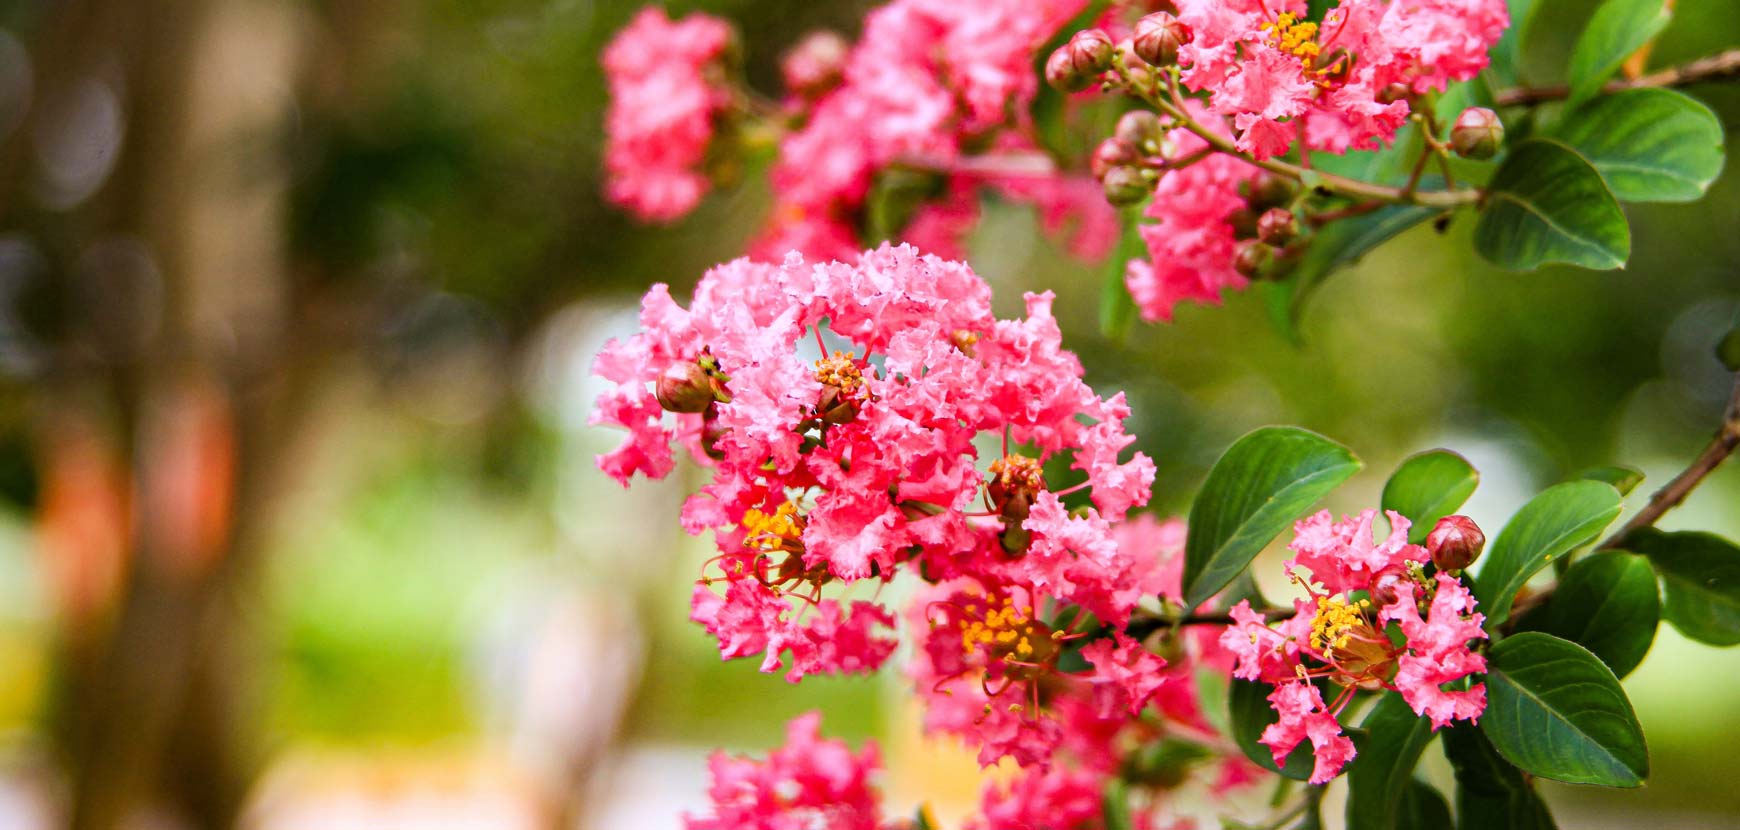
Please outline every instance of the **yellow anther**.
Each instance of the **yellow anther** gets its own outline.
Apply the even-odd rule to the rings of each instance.
[[[803,519],[797,513],[797,506],[789,501],[785,501],[771,514],[753,508],[747,511],[740,525],[744,531],[746,547],[770,552],[786,549],[789,544],[799,544],[803,529]]]
[[[1263,24],[1262,28],[1268,32],[1268,42],[1278,49],[1299,58],[1303,69],[1309,73],[1322,74],[1314,68],[1314,63],[1321,53],[1321,46],[1316,42],[1318,23],[1300,20],[1294,12],[1282,12],[1274,22]]]
[[[856,393],[863,383],[862,372],[854,361],[854,352],[836,352],[830,357],[825,357],[816,362],[816,380],[823,385],[835,387],[844,395],[848,397]]]
[[[1369,604],[1368,600],[1350,604],[1340,599],[1319,597],[1317,601],[1318,610],[1313,618],[1310,645],[1314,650],[1322,651],[1326,648],[1344,648],[1350,640],[1352,628],[1364,622],[1359,610]]]

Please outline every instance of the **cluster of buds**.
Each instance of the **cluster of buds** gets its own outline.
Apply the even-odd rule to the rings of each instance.
[[[1145,62],[1156,67],[1169,67],[1177,64],[1180,48],[1192,42],[1194,37],[1192,31],[1172,14],[1165,12],[1157,12],[1145,16],[1136,22],[1131,43],[1133,52]]]
[[[1067,92],[1077,92],[1089,89],[1112,65],[1115,44],[1103,30],[1089,29],[1078,32],[1064,45],[1055,50],[1048,58],[1045,68],[1046,81],[1055,88]]]
[[[1264,174],[1240,186],[1240,192],[1245,200],[1245,207],[1232,213],[1228,218],[1238,242],[1234,262],[1234,270],[1247,279],[1258,279],[1269,273],[1280,251],[1297,239],[1301,229],[1291,206],[1298,191],[1296,183],[1285,177],[1270,173]]]
[[[1132,110],[1121,117],[1114,133],[1097,147],[1090,161],[1091,172],[1102,185],[1106,199],[1113,205],[1122,206],[1138,203],[1152,192],[1160,174],[1157,160],[1165,154],[1165,129],[1156,113],[1145,110]]]

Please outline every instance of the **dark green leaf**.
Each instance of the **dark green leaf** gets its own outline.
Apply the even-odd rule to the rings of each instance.
[[[1719,360],[1729,371],[1740,372],[1740,328],[1736,328],[1728,333],[1717,345],[1717,356]]]
[[[1646,478],[1642,471],[1632,467],[1621,465],[1612,465],[1592,468],[1581,473],[1577,478],[1604,482],[1612,486],[1623,496],[1628,495]]]
[[[1274,687],[1267,684],[1234,678],[1228,692],[1228,710],[1232,736],[1237,744],[1251,760],[1266,769],[1294,780],[1303,781],[1308,779],[1315,765],[1310,743],[1303,743],[1288,756],[1284,767],[1278,767],[1269,748],[1258,742],[1265,728],[1279,719],[1266,698]]]
[[[1449,806],[1443,795],[1430,785],[1417,779],[1410,779],[1401,801],[1396,827],[1402,830],[1441,830],[1452,826]]]
[[[1528,773],[1560,781],[1618,787],[1639,787],[1648,776],[1648,750],[1631,704],[1612,671],[1589,651],[1572,642],[1539,632],[1526,632],[1504,639],[1489,649],[1488,704],[1478,724],[1501,756]]]
[[[1499,755],[1478,727],[1469,723],[1459,723],[1442,730],[1444,752],[1456,773],[1458,828],[1462,830],[1555,830],[1555,825],[1545,805],[1519,770]]]
[[[1346,816],[1348,830],[1392,830],[1404,826],[1400,820],[1419,757],[1434,736],[1430,721],[1416,715],[1398,693],[1387,693],[1380,698],[1360,725],[1366,734],[1356,739],[1357,753],[1347,770],[1349,785]]]
[[[1565,114],[1554,136],[1582,154],[1602,176],[1617,199],[1628,202],[1668,202],[1691,201],[1702,197],[1723,167],[1724,135],[1719,119],[1707,106],[1681,93],[1661,88],[1639,88],[1597,98]]]
[[[1624,214],[1598,171],[1574,150],[1556,140],[1536,138],[1518,144],[1495,173],[1488,188],[1485,206],[1475,230],[1475,247],[1482,257],[1503,268],[1526,271],[1551,263],[1566,263],[1599,270],[1622,268],[1630,254],[1630,233]]]
[[[1571,88],[1570,103],[1574,105],[1598,93],[1608,79],[1629,56],[1647,43],[1666,26],[1669,16],[1665,0],[1605,0],[1595,11],[1573,50],[1568,71]]]
[[[1126,786],[1121,779],[1113,778],[1106,784],[1103,794],[1102,802],[1103,830],[1132,830],[1133,824],[1129,803],[1129,798]]]
[[[1292,427],[1263,427],[1242,437],[1214,464],[1190,511],[1183,585],[1186,607],[1195,608],[1230,583],[1274,537],[1296,520],[1307,509],[1359,469],[1362,463],[1346,448],[1315,433]]]
[[[1594,653],[1621,679],[1640,663],[1653,643],[1661,611],[1661,602],[1655,573],[1645,558],[1622,552],[1604,552],[1579,560],[1567,571],[1548,600],[1519,619],[1517,630],[1541,631],[1577,643]]]
[[[1489,71],[1496,85],[1503,87],[1516,86],[1520,78],[1521,60],[1521,49],[1536,4],[1535,0],[1509,0],[1508,5],[1510,24],[1490,53]]]
[[[1111,259],[1105,266],[1099,309],[1099,322],[1102,335],[1120,341],[1125,337],[1136,316],[1137,308],[1126,284],[1125,272],[1128,261],[1145,255],[1144,244],[1138,228],[1141,211],[1139,207],[1124,209],[1121,213],[1123,228],[1118,245]]]
[[[1560,484],[1543,491],[1517,512],[1492,544],[1476,583],[1481,609],[1487,615],[1486,628],[1492,631],[1507,618],[1516,594],[1533,574],[1554,560],[1592,540],[1619,514],[1621,507],[1620,494],[1611,486],[1597,481],[1573,481]]]
[[[1405,460],[1390,477],[1384,488],[1381,503],[1383,510],[1395,510],[1413,522],[1409,534],[1410,542],[1420,544],[1437,521],[1458,509],[1476,489],[1479,479],[1478,473],[1462,456],[1447,450],[1439,449],[1419,453]]]
[[[1697,532],[1665,532],[1646,527],[1630,534],[1622,541],[1625,547],[1648,557],[1662,577],[1665,598],[1661,615],[1688,638],[1721,647],[1740,644],[1740,548],[1730,541],[1713,534]]]

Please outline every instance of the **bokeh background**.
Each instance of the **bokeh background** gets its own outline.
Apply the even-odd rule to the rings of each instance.
[[[830,733],[883,743],[892,806],[928,801],[955,816],[974,798],[978,774],[958,752],[920,742],[898,676],[788,684],[745,661],[723,665],[685,606],[708,541],[685,538],[674,520],[695,469],[624,492],[591,465],[618,437],[588,425],[591,357],[604,339],[632,331],[637,296],[657,280],[685,289],[710,265],[738,255],[766,206],[755,168],[675,227],[642,228],[600,202],[601,46],[640,4],[622,0],[6,0],[0,3],[0,828],[664,828],[704,801],[704,756],[715,746],[759,752],[778,742],[785,718],[820,706]],[[1632,463],[1659,485],[1702,446],[1729,387],[1711,346],[1740,316],[1740,174],[1730,168],[1702,203],[1631,207],[1635,252],[1626,271],[1502,274],[1471,256],[1467,222],[1412,232],[1331,281],[1306,313],[1302,349],[1274,332],[1257,297],[1243,294],[1113,342],[1097,334],[1100,270],[1061,255],[1026,208],[992,204],[968,248],[1008,316],[1025,290],[1056,289],[1066,334],[1098,389],[1128,391],[1142,448],[1160,462],[1156,510],[1182,514],[1207,466],[1236,435],[1261,423],[1299,423],[1350,444],[1369,466],[1330,506],[1351,511],[1374,503],[1386,472],[1411,451],[1445,445],[1467,454],[1485,478],[1468,511],[1493,529],[1531,492],[1595,464]],[[1664,625],[1649,660],[1626,683],[1648,732],[1655,774],[1638,792],[1547,787],[1565,826],[1739,827],[1740,653],[1691,644]],[[741,27],[750,82],[773,92],[778,52],[814,27],[853,33],[866,2],[671,2],[673,14],[704,7]],[[1740,45],[1740,22],[1729,0],[1682,0],[1654,58],[1661,65]],[[1554,82],[1589,2],[1541,0],[1527,77]],[[1740,533],[1740,464],[1720,471],[1664,524]],[[1695,90],[1740,132],[1740,85]]]

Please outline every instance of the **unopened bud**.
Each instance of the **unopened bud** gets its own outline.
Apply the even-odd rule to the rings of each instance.
[[[1248,204],[1253,211],[1262,211],[1272,207],[1278,207],[1290,201],[1297,192],[1297,183],[1290,178],[1265,171],[1254,180],[1241,188],[1245,193]]]
[[[655,385],[655,396],[663,409],[676,413],[702,413],[716,400],[714,380],[712,373],[702,366],[701,361],[684,361],[670,366],[659,375]]]
[[[1471,107],[1463,111],[1458,117],[1451,130],[1451,146],[1458,155],[1466,158],[1479,160],[1490,159],[1496,154],[1503,141],[1504,128],[1497,114],[1491,108]]]
[[[1272,246],[1256,240],[1250,240],[1240,244],[1233,263],[1235,271],[1248,279],[1259,279],[1273,259],[1274,250]]]
[[[834,32],[825,30],[810,33],[786,53],[780,65],[786,88],[791,92],[806,98],[816,98],[836,87],[842,77],[850,46],[842,36]]]
[[[1096,148],[1090,159],[1090,169],[1095,179],[1103,182],[1108,172],[1114,168],[1138,166],[1140,159],[1140,154],[1134,146],[1116,137],[1103,140]]]
[[[1124,206],[1138,203],[1152,191],[1153,183],[1143,171],[1134,167],[1122,166],[1108,169],[1102,181],[1105,197],[1108,202],[1116,206]]]
[[[1128,112],[1121,116],[1115,129],[1114,135],[1140,151],[1151,154],[1159,152],[1159,145],[1165,131],[1158,116],[1151,111],[1138,109]]]
[[[1177,62],[1179,49],[1193,40],[1193,32],[1172,14],[1164,12],[1156,12],[1139,19],[1134,27],[1133,44],[1134,52],[1143,60],[1152,65],[1162,67],[1172,66]]]
[[[1264,212],[1257,220],[1257,238],[1263,242],[1278,247],[1287,245],[1298,236],[1299,227],[1293,212],[1284,208],[1277,207]]]
[[[1434,564],[1442,571],[1460,570],[1468,567],[1477,560],[1485,545],[1485,536],[1478,526],[1466,516],[1452,515],[1439,520],[1427,537],[1426,546]]]
[[[1114,44],[1106,33],[1098,29],[1088,29],[1076,33],[1068,43],[1054,51],[1047,61],[1046,76],[1048,83],[1061,90],[1072,92],[1086,89],[1104,72],[1110,67],[1114,48]]]
[[[1391,566],[1378,572],[1372,581],[1371,594],[1372,601],[1380,607],[1392,604],[1399,598],[1399,587],[1410,579],[1408,572],[1405,568],[1398,566]]]

